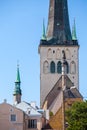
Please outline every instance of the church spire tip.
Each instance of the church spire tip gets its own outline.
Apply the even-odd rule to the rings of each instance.
[[[22,82],[20,80],[20,76],[19,67],[19,63],[17,61],[17,73],[16,78],[16,82],[20,82],[18,83]]]

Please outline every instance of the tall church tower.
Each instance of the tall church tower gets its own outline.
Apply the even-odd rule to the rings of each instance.
[[[69,22],[68,9],[67,0],[50,0],[49,9],[48,23],[47,30],[47,34],[45,34],[45,28],[43,23],[43,35],[41,40],[40,41],[39,49],[40,57],[40,103],[41,107],[43,106],[45,99],[54,86],[57,82],[61,76],[62,70],[62,51],[64,51],[66,56],[66,62],[65,66],[67,75],[72,82],[74,86],[78,89],[79,89],[79,55],[78,53],[79,47],[76,35],[75,21],[72,31],[72,35],[71,32]]]
[[[15,84],[15,88],[13,94],[14,101],[13,101],[15,105],[21,102],[21,94],[22,96],[20,85],[21,83],[20,78],[19,65],[17,65],[17,74]]]

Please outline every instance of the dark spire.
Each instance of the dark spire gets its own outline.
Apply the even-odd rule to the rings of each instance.
[[[69,23],[68,8],[67,4],[67,0],[50,0],[49,12],[48,23],[47,37],[48,39],[50,38],[54,38],[52,37],[58,38],[61,42],[61,40],[64,41],[71,41],[72,38],[71,37],[70,27]]]
[[[75,38],[76,38],[75,35],[76,37],[75,32],[75,25],[74,28],[72,36],[71,33],[69,22],[68,7],[68,5],[67,0],[50,0],[49,10],[48,23],[47,29],[47,33],[48,34],[44,35],[46,33],[43,33],[43,36],[47,36],[45,37],[47,38],[43,37],[42,38],[40,42],[40,45],[78,45],[78,41]],[[74,38],[75,40],[73,40],[73,36]]]

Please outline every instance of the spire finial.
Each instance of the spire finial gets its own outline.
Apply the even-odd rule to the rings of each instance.
[[[73,41],[77,40],[76,32],[76,28],[75,19],[74,17],[74,24],[72,28],[72,40],[75,40]]]
[[[40,39],[45,40],[46,40],[46,36],[45,29],[45,23],[43,18],[43,31],[42,38]]]
[[[17,60],[17,68],[19,68],[19,60]]]
[[[20,82],[18,83],[22,82],[20,81],[20,77],[19,66],[19,61],[17,61],[17,73],[16,82]]]

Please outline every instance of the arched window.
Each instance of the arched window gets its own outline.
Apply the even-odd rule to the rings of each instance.
[[[65,71],[68,75],[69,71],[69,66],[67,60],[65,63]]]
[[[57,64],[57,71],[60,75],[62,72],[62,64],[60,60]]]
[[[56,59],[61,59],[61,53],[59,49],[57,49],[56,54]]]
[[[52,50],[50,49],[48,49],[47,56],[48,59],[52,59]]]
[[[43,71],[45,74],[49,72],[49,65],[48,61],[45,61],[43,65]]]
[[[71,74],[75,74],[76,72],[76,65],[74,61],[72,61],[70,65],[70,70]]]
[[[51,73],[55,73],[55,63],[52,61],[50,64],[50,71]]]
[[[70,60],[71,58],[71,54],[69,50],[67,48],[65,52],[66,54],[66,59]]]

